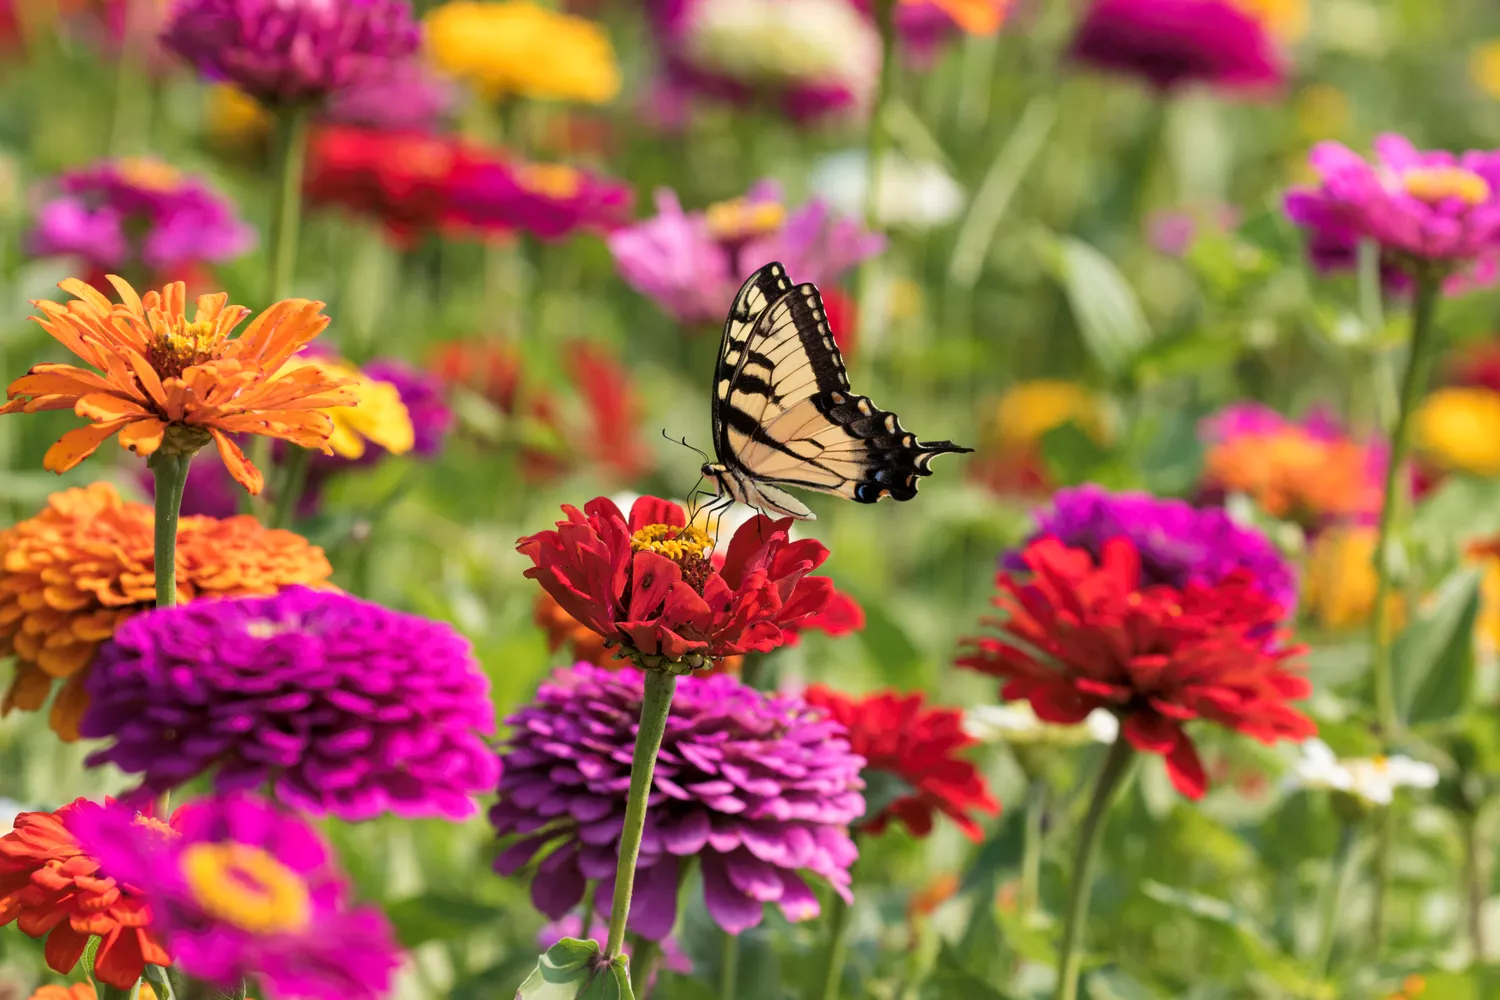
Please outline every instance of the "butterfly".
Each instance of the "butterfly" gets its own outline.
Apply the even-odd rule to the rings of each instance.
[[[701,469],[716,494],[780,516],[814,520],[814,512],[780,487],[787,486],[833,494],[869,504],[888,496],[903,502],[917,495],[917,477],[930,475],[929,464],[935,455],[973,451],[948,441],[922,442],[903,428],[896,414],[879,409],[866,397],[853,393],[818,290],[811,283],[792,285],[782,264],[773,261],[756,270],[741,287],[726,318],[713,384],[712,425],[716,460]]]

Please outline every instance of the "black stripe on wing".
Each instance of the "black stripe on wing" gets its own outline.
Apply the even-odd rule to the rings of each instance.
[[[800,350],[778,351],[770,381],[773,388],[778,388],[785,379],[796,373],[804,364],[811,368],[818,392],[848,392],[849,384],[844,363],[833,335],[822,299],[815,285],[803,282],[774,302],[752,334],[751,351],[759,352],[764,342],[773,342],[782,327],[789,322],[795,329]]]
[[[948,453],[968,453],[974,450],[948,441],[923,442],[903,428],[897,414],[877,408],[867,397],[836,391],[820,394],[813,398],[814,405],[828,419],[864,445],[865,451],[859,460],[863,466],[863,475],[847,495],[860,503],[874,503],[888,495],[898,501],[910,500],[918,494],[918,477],[931,475],[930,461],[938,455]]]
[[[734,382],[746,361],[745,347],[758,320],[769,307],[791,290],[792,286],[782,263],[771,261],[759,268],[747,278],[734,299],[725,320],[711,394],[711,409],[715,446],[721,463],[727,456],[727,444],[724,440],[724,422],[722,408],[728,405],[728,386]]]

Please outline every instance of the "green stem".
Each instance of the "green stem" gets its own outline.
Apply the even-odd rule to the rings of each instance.
[[[661,947],[658,942],[638,937],[632,951],[630,966],[630,976],[632,991],[639,1000],[644,1000],[648,993],[651,980],[661,959]]]
[[[154,555],[156,602],[157,607],[170,607],[176,604],[176,575],[175,558],[179,515],[191,456],[186,454],[169,454],[160,450],[150,457],[149,464],[154,476],[155,497],[154,520]]]
[[[736,934],[725,932],[723,936],[720,983],[719,1000],[735,1000],[738,980],[739,938]]]
[[[1409,423],[1427,381],[1433,353],[1431,346],[1434,314],[1441,287],[1440,278],[1424,272],[1417,277],[1412,316],[1411,341],[1390,446],[1389,460],[1385,475],[1382,505],[1378,522],[1375,561],[1377,584],[1371,619],[1372,666],[1379,733],[1387,743],[1396,736],[1400,724],[1395,705],[1387,606],[1392,584],[1389,550],[1398,511],[1406,502],[1405,463],[1409,448]]]
[[[1485,866],[1486,846],[1480,835],[1481,814],[1477,811],[1461,818],[1464,827],[1465,844],[1464,874],[1467,893],[1467,929],[1471,942],[1472,962],[1483,965],[1487,960],[1486,937],[1483,908],[1488,897],[1488,873]]]
[[[96,984],[99,1000],[138,1000],[141,983],[138,979],[134,986],[128,990],[124,989],[102,982]]]
[[[1101,767],[1088,809],[1079,831],[1073,874],[1073,882],[1058,962],[1057,1000],[1077,1000],[1083,952],[1084,931],[1096,862],[1106,816],[1135,759],[1133,749],[1127,740],[1120,736],[1111,747]]]
[[[1039,908],[1040,890],[1040,871],[1043,851],[1044,825],[1048,795],[1048,786],[1043,780],[1033,779],[1029,785],[1024,816],[1022,861],[1018,905],[1022,922],[1029,922]]]
[[[277,117],[276,170],[269,234],[265,306],[287,297],[295,265],[300,221],[301,191],[308,139],[309,109],[300,105],[281,109]]]
[[[1385,942],[1386,915],[1392,867],[1392,857],[1395,839],[1395,812],[1393,806],[1385,806],[1377,817],[1377,838],[1375,854],[1374,891],[1370,917],[1371,959],[1377,959],[1382,954]]]
[[[310,467],[311,453],[309,449],[289,445],[274,498],[274,510],[268,526],[275,528],[285,528],[289,527],[306,485]]]
[[[1337,936],[1337,927],[1354,853],[1353,849],[1356,841],[1356,824],[1345,820],[1341,825],[1337,847],[1330,861],[1328,881],[1324,888],[1323,911],[1321,917],[1319,945],[1314,967],[1325,980],[1330,975]]]
[[[829,937],[821,988],[815,996],[817,1000],[838,1000],[843,976],[850,924],[851,907],[842,897],[835,895],[832,901],[832,909],[829,916]]]
[[[610,961],[621,954],[633,890],[633,885],[653,776],[677,681],[676,675],[665,671],[647,670],[645,676],[645,688],[633,757],[626,812],[619,847],[619,854],[605,955]]]

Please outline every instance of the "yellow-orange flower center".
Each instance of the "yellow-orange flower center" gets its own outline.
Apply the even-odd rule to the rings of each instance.
[[[214,322],[208,321],[189,322],[184,318],[175,318],[171,326],[148,347],[147,359],[160,378],[180,377],[186,368],[211,360],[224,337]]]
[[[250,933],[261,935],[295,932],[305,929],[311,921],[311,900],[307,885],[298,875],[263,849],[244,843],[195,843],[184,850],[182,860],[183,874],[196,901],[210,914]]]
[[[529,191],[556,200],[570,199],[577,196],[582,187],[582,176],[577,170],[562,164],[521,164],[514,168],[515,177],[520,185]]]
[[[705,220],[711,237],[722,242],[736,242],[775,232],[783,225],[786,215],[785,207],[777,202],[758,201],[752,203],[742,197],[709,205],[705,212]]]
[[[662,555],[675,562],[681,563],[688,559],[704,559],[712,544],[711,538],[702,530],[691,525],[683,527],[660,524],[654,524],[642,528],[632,535],[631,546],[633,551],[651,551]]]
[[[1407,193],[1424,202],[1435,203],[1450,198],[1456,198],[1471,206],[1481,204],[1489,199],[1491,192],[1490,184],[1482,177],[1471,171],[1462,168],[1449,166],[1411,168],[1402,172],[1401,183]]]
[[[159,160],[148,157],[129,157],[116,161],[115,168],[122,177],[130,183],[140,188],[162,192],[170,192],[179,189],[182,185],[183,176],[181,171]]]

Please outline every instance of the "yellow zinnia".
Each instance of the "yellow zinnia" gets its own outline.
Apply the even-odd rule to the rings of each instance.
[[[1445,470],[1454,470],[1482,476],[1500,476],[1500,393],[1481,387],[1450,387],[1440,389],[1428,396],[1415,415],[1415,430],[1418,446],[1427,458]]]
[[[284,370],[300,367],[313,367],[327,376],[354,379],[354,385],[346,386],[357,398],[356,405],[332,407],[323,411],[332,419],[334,430],[327,443],[338,456],[350,459],[360,458],[366,450],[366,440],[393,454],[404,454],[414,446],[414,431],[410,416],[395,385],[367,377],[353,367],[319,358],[295,358],[287,362]]]
[[[1007,390],[996,409],[995,430],[1000,447],[1008,451],[1026,448],[1038,442],[1047,432],[1070,422],[1074,423],[1094,440],[1103,443],[1108,437],[1102,408],[1088,389],[1077,383],[1060,380],[1035,380],[1018,384]]]
[[[1377,532],[1371,525],[1350,525],[1331,528],[1320,533],[1311,546],[1304,583],[1304,596],[1311,615],[1324,627],[1337,630],[1355,627],[1367,622],[1374,606],[1378,582],[1374,567]],[[1389,597],[1387,623],[1393,632],[1400,627],[1405,615],[1400,596],[1392,593]]]
[[[269,134],[273,117],[255,100],[231,85],[221,84],[213,87],[209,92],[207,112],[207,127],[210,137],[219,144],[232,147],[253,144],[262,140]]]
[[[1471,53],[1469,64],[1470,77],[1479,89],[1492,98],[1500,98],[1500,40],[1483,43]]]
[[[611,43],[601,27],[594,22],[550,10],[525,0],[489,3],[460,0],[435,8],[425,19],[428,47],[434,63],[451,74],[468,81],[492,99],[510,96],[598,103],[611,101],[620,90],[620,75]]]

